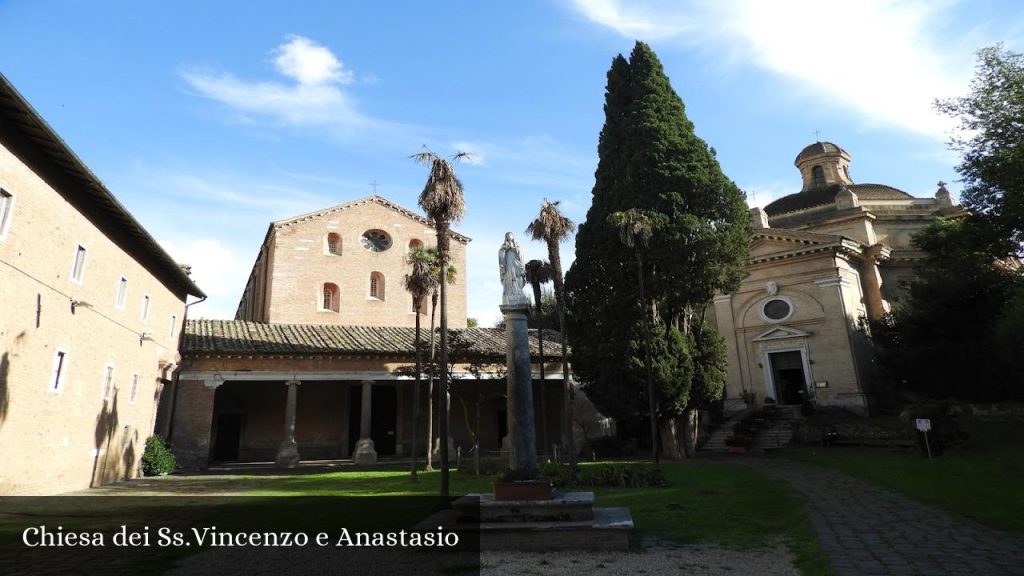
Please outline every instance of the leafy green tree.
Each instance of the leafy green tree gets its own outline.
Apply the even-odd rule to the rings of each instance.
[[[427,182],[419,197],[419,204],[434,224],[437,234],[440,295],[440,353],[439,364],[440,372],[439,383],[441,395],[439,425],[441,442],[440,453],[441,474],[440,485],[440,496],[448,499],[450,491],[450,479],[448,445],[448,420],[449,388],[446,272],[449,262],[450,222],[462,220],[465,212],[464,194],[462,185],[448,160],[428,150],[412,156],[417,163],[430,165],[430,171]],[[465,153],[458,153],[456,159],[464,157]]]
[[[644,379],[630,367],[642,366],[642,317],[656,321],[650,332],[659,418],[672,418],[691,403],[690,386],[698,370],[693,360],[707,361],[708,354],[694,354],[695,329],[704,333],[702,312],[715,293],[735,291],[744,275],[749,246],[749,218],[743,193],[722,172],[712,148],[694,134],[694,128],[652,49],[638,41],[628,61],[620,55],[613,59],[606,82],[605,119],[598,146],[599,161],[595,176],[592,204],[576,238],[576,259],[567,276],[568,333],[572,341],[574,370],[600,411],[619,420],[636,421],[650,414],[649,399],[638,384]],[[647,313],[640,308],[635,268],[636,253],[620,241],[618,230],[607,220],[611,214],[634,209],[656,215],[665,222],[652,233],[648,248],[643,251],[643,270]]]
[[[664,223],[661,215],[632,208],[628,210],[612,213],[608,218],[609,225],[618,230],[620,239],[625,246],[634,250],[637,268],[637,287],[640,306],[641,336],[644,351],[645,379],[648,396],[653,458],[656,467],[660,465],[657,437],[657,403],[654,392],[651,338],[644,288],[645,273],[643,259],[643,255],[656,228]]]
[[[962,161],[957,169],[965,185],[961,194],[962,204],[971,212],[970,221],[991,255],[996,258],[1024,256],[1024,130],[1024,55],[1004,49],[1002,44],[978,50],[975,76],[971,82],[969,95],[936,102],[938,110],[959,120],[960,130],[950,139],[952,148],[962,153]]]
[[[959,120],[959,131],[951,138],[950,145],[963,156],[957,169],[965,185],[961,197],[968,214],[953,221],[938,221],[915,235],[914,243],[927,254],[911,287],[909,301],[881,321],[869,324],[877,361],[891,388],[911,397],[952,398],[963,401],[997,401],[1024,398],[1024,377],[1017,368],[1024,343],[1024,280],[1019,259],[1024,253],[1024,86],[1024,55],[1006,50],[1000,45],[980,49],[969,95],[935,102],[938,110]],[[894,404],[909,398],[888,398]]]
[[[996,401],[1024,397],[1024,379],[1016,368],[1021,348],[1014,348],[1024,324],[1014,312],[1024,291],[1024,281],[1016,267],[993,261],[987,250],[987,244],[975,236],[977,229],[968,219],[939,221],[925,228],[914,237],[915,246],[927,253],[911,284],[909,301],[881,322],[872,323],[870,331],[878,352],[877,359],[893,386],[913,397],[952,398],[963,401]]]

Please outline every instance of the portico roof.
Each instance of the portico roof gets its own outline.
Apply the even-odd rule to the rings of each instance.
[[[187,321],[181,352],[183,356],[217,355],[286,356],[403,356],[412,358],[414,354],[415,329],[411,327],[382,327],[264,323],[236,320],[200,320]],[[491,358],[504,360],[506,353],[504,329],[495,328],[461,328],[448,331],[467,343],[469,350],[465,354],[474,358]],[[544,353],[547,360],[561,360],[560,333],[553,330],[544,330]],[[539,358],[539,335],[537,330],[529,330],[530,356]],[[429,337],[429,329],[423,328],[421,337],[426,341]]]

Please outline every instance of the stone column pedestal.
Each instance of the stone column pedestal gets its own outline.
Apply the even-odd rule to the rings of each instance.
[[[284,438],[279,446],[275,459],[276,466],[280,468],[292,468],[297,467],[300,461],[300,457],[295,439],[295,430],[297,399],[297,390],[300,382],[293,380],[285,383],[287,390],[285,413],[285,423]]]
[[[355,450],[353,456],[353,462],[358,465],[372,465],[377,463],[377,455],[371,435],[372,381],[362,381],[361,407],[360,428],[360,437],[356,444]]]
[[[525,472],[535,472],[537,468],[533,397],[527,316],[528,306],[524,304],[500,305],[506,324],[508,400],[508,433],[510,437],[510,468]]]

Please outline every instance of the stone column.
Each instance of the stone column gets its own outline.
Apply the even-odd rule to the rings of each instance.
[[[534,421],[534,409],[532,393],[532,380],[527,319],[528,307],[524,304],[500,305],[506,326],[508,401],[508,432],[510,439],[510,468],[533,474],[536,470],[536,439]]]
[[[374,443],[371,437],[371,419],[372,397],[372,381],[366,380],[362,382],[360,429],[360,436],[357,442],[353,458],[354,463],[360,465],[374,465],[377,461],[377,456]]]
[[[218,380],[194,381],[182,379],[178,384],[176,405],[171,426],[171,438],[173,451],[181,468],[188,469],[205,469],[209,463],[211,456],[211,433],[214,419],[215,397],[216,389],[224,382]]]
[[[881,319],[887,311],[881,291],[882,282],[878,268],[879,262],[888,258],[891,250],[882,244],[875,244],[864,251],[863,271],[861,275],[865,306],[869,318],[873,320]]]
[[[281,468],[293,468],[298,466],[300,458],[295,439],[295,431],[297,400],[297,391],[300,383],[297,379],[285,382],[287,393],[285,411],[285,417],[284,438],[280,444],[275,459],[275,464]]]

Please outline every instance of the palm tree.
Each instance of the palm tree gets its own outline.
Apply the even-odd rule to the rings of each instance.
[[[575,230],[575,224],[561,213],[558,207],[560,201],[549,202],[545,197],[538,217],[527,228],[527,232],[535,240],[543,240],[547,245],[549,260],[552,269],[561,338],[561,346],[563,381],[563,420],[563,437],[569,456],[570,467],[575,471],[576,463],[575,444],[572,420],[572,392],[568,366],[565,317],[564,284],[560,260],[559,244],[570,236]]]
[[[656,226],[656,220],[650,213],[632,208],[626,211],[614,212],[608,216],[607,223],[612,227],[618,229],[621,241],[626,247],[633,248],[636,258],[641,316],[641,326],[644,348],[647,391],[649,398],[650,424],[651,428],[653,457],[656,466],[660,465],[657,436],[657,420],[653,381],[653,367],[651,354],[650,335],[647,320],[647,310],[645,306],[643,253],[642,248],[646,248]]]
[[[525,278],[532,286],[534,298],[534,311],[538,332],[540,355],[540,387],[542,446],[548,449],[546,393],[544,346],[543,317],[541,310],[541,284],[551,281],[554,276],[553,269],[549,263],[541,260],[530,260],[525,265]]]
[[[430,272],[434,258],[426,248],[414,247],[407,256],[407,262],[411,267],[411,272],[404,276],[403,285],[410,294],[413,300],[413,308],[415,315],[415,378],[413,394],[411,453],[412,462],[411,467],[411,481],[417,481],[416,436],[418,415],[420,404],[420,389],[422,368],[421,345],[421,307],[426,296],[433,291],[438,278]],[[428,433],[428,453],[429,451],[430,437]]]
[[[439,289],[440,283],[435,280],[432,287],[431,296],[431,320],[429,345],[430,349],[429,368],[430,366],[428,396],[428,419],[427,434],[428,442],[426,470],[433,471],[432,458],[433,436],[433,403],[435,368],[435,337],[436,313],[438,305]],[[430,274],[432,278],[440,277],[440,269],[438,253],[438,248],[425,248],[430,260]],[[456,270],[454,266],[448,263],[446,276],[448,284],[453,284],[456,279]]]
[[[439,422],[441,447],[440,452],[441,475],[440,486],[440,496],[445,499],[449,498],[448,417],[448,348],[446,274],[448,262],[449,248],[450,223],[459,220],[464,216],[465,208],[463,188],[449,161],[428,150],[412,156],[417,163],[430,165],[430,172],[424,188],[419,197],[419,205],[433,222],[437,233],[440,294],[440,356],[439,360],[440,376],[439,380],[441,395]],[[461,152],[455,156],[456,160],[467,155]]]

